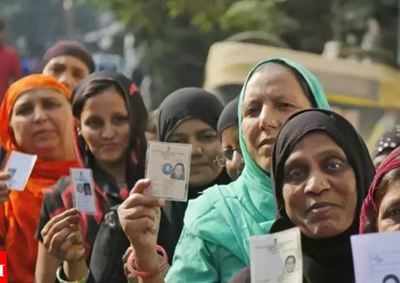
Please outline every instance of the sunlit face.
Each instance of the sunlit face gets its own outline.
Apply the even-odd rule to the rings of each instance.
[[[216,130],[211,127],[203,121],[196,119],[189,119],[182,122],[173,132],[168,138],[168,142],[187,143],[192,145],[191,167],[190,174],[190,180],[189,182],[191,186],[200,186],[208,184],[215,180],[221,172],[221,169],[216,161],[217,157],[221,155],[221,145]]]
[[[248,83],[243,105],[241,110],[243,115],[242,126],[245,140],[249,153],[259,166],[265,170],[270,170],[271,164],[271,154],[273,145],[277,134],[282,125],[288,118],[292,114],[298,111],[312,107],[294,74],[288,68],[275,64],[267,64],[262,70],[254,74]]]
[[[240,152],[240,148],[238,134],[238,130],[236,126],[235,126],[224,129],[221,136],[221,141],[224,154],[225,158],[225,163],[226,171],[233,181],[238,178],[242,170],[243,170],[244,164],[242,156]]]
[[[16,101],[11,116],[10,124],[14,137],[16,143],[21,150],[27,153],[33,154],[37,154],[40,159],[47,160],[57,160],[74,158],[71,156],[73,149],[72,143],[73,123],[73,118],[70,104],[65,96],[60,94],[56,90],[48,89],[35,89],[22,94]]]
[[[89,75],[89,69],[85,63],[77,58],[73,56],[66,55],[62,55],[53,58],[48,62],[44,68],[42,73],[48,75],[55,77],[58,81],[66,86],[71,89],[74,89],[79,83],[81,81]]]
[[[293,223],[301,229],[302,233],[311,238],[320,238],[336,236],[349,228],[353,222],[357,203],[356,182],[355,173],[350,165],[344,152],[334,141],[325,134],[321,133],[310,133],[303,138],[297,145],[286,161],[284,168],[283,193],[283,197],[286,211],[289,218]]]
[[[107,164],[111,164],[121,162],[125,159],[129,144],[130,128],[127,108],[124,100],[114,87],[111,87],[87,99],[83,107],[80,118],[80,132],[92,153],[98,162]]]
[[[380,202],[378,214],[377,223],[378,232],[400,231],[400,181],[396,181],[386,186],[386,191],[383,196]]]

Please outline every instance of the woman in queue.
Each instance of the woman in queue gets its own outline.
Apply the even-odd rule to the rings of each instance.
[[[279,217],[272,226],[271,233],[291,228],[296,226],[300,228],[303,259],[303,282],[311,283],[316,282],[339,282],[350,283],[355,282],[350,239],[351,235],[358,234],[359,219],[362,203],[374,175],[374,167],[365,144],[351,124],[341,116],[331,111],[313,109],[303,111],[292,116],[279,133],[273,154],[273,178]],[[248,268],[236,277],[231,283],[250,282],[250,274]]]
[[[9,280],[13,282],[34,282],[34,274],[38,244],[34,235],[39,221],[44,191],[57,182],[59,178],[69,175],[69,168],[77,166],[72,142],[73,118],[70,103],[71,92],[63,85],[50,76],[42,75],[30,75],[12,84],[7,91],[0,107],[0,142],[2,147],[8,154],[13,150],[37,156],[37,160],[27,183],[23,191],[10,191],[7,184],[10,177],[5,171],[0,173],[0,190],[1,194],[0,217],[0,239],[2,247],[7,251]]]
[[[102,222],[115,223],[118,219],[114,208],[127,198],[130,190],[138,179],[144,177],[144,170],[146,143],[144,132],[147,118],[147,113],[142,99],[135,86],[122,74],[104,71],[91,74],[84,80],[74,92],[72,104],[73,114],[76,120],[77,129],[75,135],[75,142],[79,163],[78,167],[91,169],[93,173],[96,214],[79,213],[74,207],[74,188],[69,177],[59,181],[54,191],[46,195],[41,213],[38,236],[40,240],[39,251],[36,270],[36,282],[54,282],[57,268],[57,276],[59,281],[68,280],[65,270],[72,271],[71,277],[77,276],[81,278],[82,273],[88,276],[88,264],[90,260],[92,248],[96,239],[99,228]],[[121,261],[116,260],[114,268],[122,270],[122,265]],[[126,238],[122,236],[118,241],[125,242],[123,253],[128,245]],[[102,273],[109,270],[96,270],[94,271]]]
[[[119,216],[121,224],[136,252],[129,265],[135,264],[134,269],[141,272],[136,272],[143,282],[206,282],[228,282],[235,273],[249,264],[248,240],[250,236],[263,234],[269,231],[276,214],[276,209],[270,176],[272,148],[279,130],[290,115],[298,111],[309,108],[330,108],[317,78],[305,68],[294,62],[285,59],[277,58],[261,62],[251,71],[244,85],[239,100],[239,127],[240,143],[245,165],[243,172],[237,180],[225,186],[216,186],[205,191],[199,198],[190,202],[185,215],[183,231],[175,251],[173,263],[165,279],[160,264],[160,259],[152,233],[157,222],[157,205],[142,207],[141,202],[157,203],[150,198],[141,194],[150,185],[150,181],[138,182],[137,187],[119,210]]]

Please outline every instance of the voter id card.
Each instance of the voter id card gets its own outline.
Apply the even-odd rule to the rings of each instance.
[[[96,212],[95,201],[94,186],[94,182],[92,173],[92,169],[82,168],[71,168],[70,171],[71,178],[74,188],[74,196],[75,206],[79,211],[84,213],[93,214]]]
[[[189,185],[191,159],[192,145],[190,144],[156,142],[150,142],[147,150],[146,177],[151,180],[151,187],[149,190],[149,194],[162,199],[174,201],[187,201]]]

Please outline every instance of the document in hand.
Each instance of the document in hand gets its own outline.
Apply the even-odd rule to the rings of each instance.
[[[355,274],[356,280],[357,283],[400,283],[400,232],[389,232],[385,233],[376,233],[351,236],[351,241]]]
[[[81,212],[91,214],[96,214],[94,183],[93,177],[91,169],[83,168],[70,168],[70,174],[71,178],[74,188],[74,204],[77,209]]]
[[[300,232],[299,228],[293,228],[281,232],[259,236],[250,237],[251,274],[251,283],[303,283],[303,266],[301,246]]]
[[[161,142],[150,142],[147,151],[147,155],[146,178],[150,179],[152,183],[151,187],[149,191],[151,195],[163,199],[174,201],[187,201],[190,173],[191,159],[192,145],[190,144],[169,143]]]
[[[8,181],[8,185],[11,190],[23,191],[30,176],[37,159],[36,155],[27,154],[15,151],[12,151],[6,163],[5,168],[11,176],[10,180]]]

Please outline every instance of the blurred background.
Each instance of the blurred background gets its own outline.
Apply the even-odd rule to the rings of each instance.
[[[7,20],[7,42],[16,47],[22,59],[25,73],[33,72],[46,49],[58,39],[74,39],[83,42],[94,56],[98,69],[114,69],[125,73],[139,84],[149,110],[155,109],[166,95],[175,89],[186,86],[203,86],[215,92],[222,101],[226,102],[239,93],[241,85],[249,68],[260,59],[276,55],[282,55],[299,61],[314,71],[321,79],[336,110],[346,115],[372,144],[383,130],[399,122],[400,96],[400,18],[399,14],[400,0],[221,0],[6,0],[0,0],[0,16]]]

